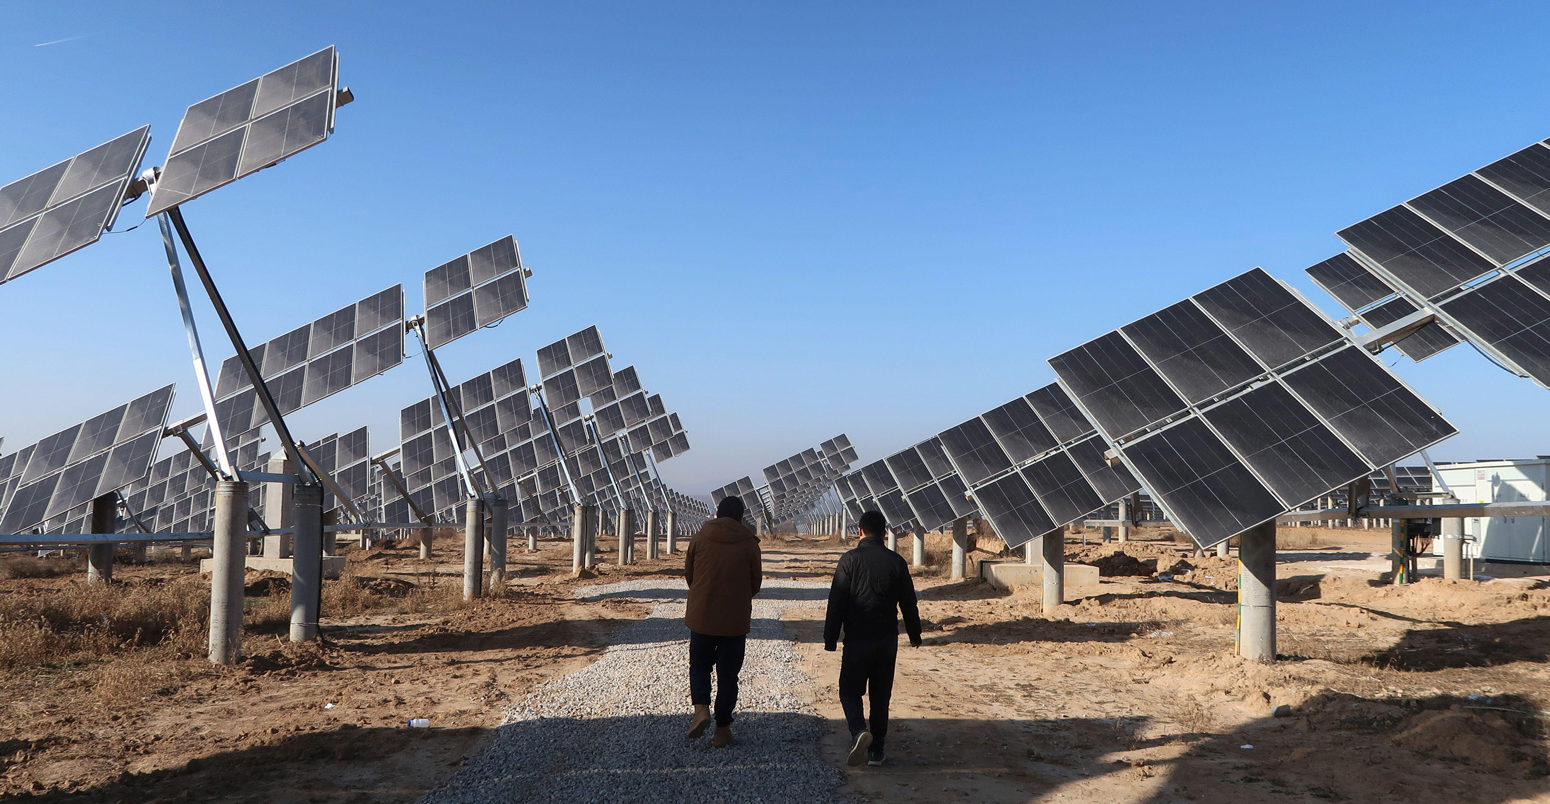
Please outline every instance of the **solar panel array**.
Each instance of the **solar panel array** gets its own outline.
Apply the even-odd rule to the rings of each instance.
[[[0,188],[0,284],[13,279],[97,241],[113,223],[144,156],[150,137],[148,125]]]
[[[426,272],[424,282],[427,345],[433,349],[469,334],[477,329],[495,324],[526,307],[529,301],[526,277],[515,238],[509,235]]]
[[[173,399],[174,387],[169,385],[45,438],[12,457],[4,500],[0,500],[0,533],[21,533],[85,504],[99,496],[122,488],[149,474]]]
[[[808,513],[833,486],[836,479],[846,471],[858,457],[846,435],[842,434],[821,443],[818,447],[805,450],[763,469],[769,496],[769,508],[774,521],[782,522]]]
[[[369,433],[365,426],[344,435],[332,434],[306,447],[308,452],[351,503],[363,500],[368,495],[370,483],[370,458]],[[335,511],[344,507],[344,502],[336,498],[332,491],[325,488],[323,507],[324,512]]]
[[[333,130],[338,70],[336,50],[331,46],[189,107],[181,122],[147,208],[147,218],[272,165],[300,151],[324,141]]]
[[[743,520],[751,529],[756,527],[760,519],[772,523],[773,517],[766,508],[765,503],[751,477],[747,476],[711,492],[712,501],[718,507],[723,499],[734,496],[740,497],[743,501],[745,509]]]
[[[1456,433],[1452,425],[1375,360],[1348,342],[1321,313],[1257,268],[1049,360],[1062,385],[1167,514],[1201,546],[1211,546]]]
[[[395,285],[248,350],[282,416],[288,414],[377,375],[401,363],[404,355],[404,302],[402,285]],[[269,418],[238,357],[234,356],[223,362],[215,385],[216,411],[223,434],[230,439],[263,426]]]
[[[1435,319],[1394,344],[1404,355],[1420,361],[1466,338],[1516,372],[1550,389],[1550,265],[1543,252],[1550,244],[1550,141],[1539,142],[1338,232],[1349,250],[1307,269],[1312,279],[1372,328],[1381,328],[1422,310]]]
[[[437,397],[429,397],[403,409],[400,416],[400,457],[403,479],[411,497],[422,510],[437,515],[447,514],[466,499],[467,493],[458,471],[458,449],[447,430]],[[448,398],[456,426],[473,436],[473,444],[463,444],[464,449],[478,448],[489,459],[485,445],[498,439],[505,441],[520,433],[530,433],[531,409],[527,398],[526,377],[522,361],[518,358],[449,389]],[[464,460],[472,464],[477,463],[465,455]]]

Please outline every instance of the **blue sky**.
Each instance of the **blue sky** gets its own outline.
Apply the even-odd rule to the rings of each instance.
[[[681,414],[695,448],[662,466],[668,483],[699,494],[843,431],[870,461],[1052,380],[1046,358],[1259,264],[1337,316],[1341,311],[1302,272],[1342,248],[1332,232],[1550,134],[1536,87],[1550,7],[1532,3],[1363,4],[705,3],[402,4],[268,3],[218,9],[204,4],[9,2],[0,41],[7,125],[0,129],[0,184],[149,122],[154,134],[146,165],[162,163],[185,106],[333,43],[357,102],[340,110],[334,139],[281,165],[187,204],[184,212],[249,342],[257,343],[398,281],[416,309],[424,270],[510,232],[534,273],[530,309],[441,350],[453,378],[470,376],[595,322],[613,354]],[[197,395],[155,225],[120,234],[0,288],[6,333],[0,427],[7,451],[172,380],[179,383],[178,415],[197,409]],[[1420,365],[1385,357],[1463,431],[1433,452],[1440,460],[1550,453],[1543,391],[1460,347]],[[305,439],[371,424],[375,451],[395,443],[397,410],[428,393],[419,359],[295,415],[292,427]],[[204,337],[213,363],[230,353],[209,316]],[[144,202],[126,209],[116,229],[138,222]]]

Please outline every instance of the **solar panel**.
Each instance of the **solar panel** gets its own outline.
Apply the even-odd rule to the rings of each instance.
[[[1188,402],[1195,403],[1211,398],[1260,374],[1262,370],[1252,357],[1228,337],[1227,333],[1190,300],[1185,300],[1124,327],[1120,330]]]
[[[426,306],[425,324],[427,347],[434,349],[481,328],[495,324],[527,306],[528,296],[525,281],[527,274],[521,263],[520,253],[515,238],[509,235],[427,271],[424,280],[424,295]]]
[[[974,493],[980,509],[1000,537],[1012,548],[1019,547],[1056,527],[1040,504],[1021,474],[1011,473],[986,486],[976,489]]]
[[[1307,272],[1316,283],[1350,310],[1354,311],[1392,295],[1394,291],[1380,278],[1359,261],[1347,253],[1343,253],[1308,268]]]
[[[174,386],[169,385],[39,441],[31,450],[25,466],[18,469],[13,462],[12,473],[18,479],[0,516],[0,533],[18,533],[65,513],[101,495],[123,488],[148,474],[172,403]]]
[[[1010,459],[1015,462],[1027,460],[1055,447],[1057,443],[1055,437],[1037,416],[1026,398],[1019,398],[989,411],[980,417]]]
[[[997,443],[984,421],[977,417],[939,434],[942,446],[965,481],[973,485],[1011,467],[1011,460]]]
[[[388,370],[402,362],[404,341],[403,286],[395,285],[248,350],[283,416]],[[261,426],[269,420],[250,384],[239,357],[233,356],[222,362],[215,388],[217,416],[224,434],[230,439]]]
[[[1105,504],[1069,456],[1062,452],[1056,452],[1035,462],[1022,470],[1022,475],[1050,518],[1057,526],[1076,520]]]
[[[1457,430],[1420,397],[1408,389],[1370,357],[1354,346],[1348,346],[1285,376],[1285,383],[1323,419],[1357,449],[1374,468],[1386,466],[1455,434]]]
[[[1505,356],[1542,385],[1550,386],[1550,299],[1535,290],[1517,276],[1508,275],[1479,285],[1469,293],[1441,304],[1441,309],[1466,329],[1476,340],[1493,348]]]
[[[1452,426],[1357,347],[1348,345],[1323,316],[1258,268],[1188,299],[1200,308],[1185,315],[1197,323],[1177,329],[1197,334],[1177,341],[1174,348],[1153,348],[1161,338],[1124,328],[1131,339],[1146,343],[1139,368],[1129,354],[1120,354],[1125,367],[1117,373],[1093,360],[1050,360],[1060,377],[1073,390],[1135,476],[1122,475],[1104,461],[1104,441],[1070,445],[1066,451],[1076,468],[1102,499],[1139,481],[1200,546],[1209,546],[1453,434]],[[1141,405],[1123,409],[1093,392],[1083,397],[1078,390],[1096,374],[1134,373],[1179,353],[1177,346],[1208,341],[1240,344],[1263,366],[1252,373],[1240,354],[1229,371],[1213,370],[1204,382],[1186,381],[1170,368],[1171,384],[1185,389],[1190,406],[1145,423]],[[1028,480],[1051,506],[1044,483],[1030,474]],[[1092,408],[1089,399],[1108,404],[1127,416]],[[1222,340],[1216,325],[1231,333],[1231,340]],[[1208,399],[1226,400],[1207,407],[1196,407]]]
[[[1051,359],[1050,364],[1085,408],[1108,433],[1128,434],[1183,410],[1185,403],[1135,349],[1117,332],[1112,332]],[[949,453],[958,459],[949,443]],[[972,484],[976,478],[965,476]]]
[[[0,284],[9,281],[97,241],[105,229],[111,227],[141,163],[150,139],[149,126],[145,126],[0,188]]]
[[[145,214],[150,217],[273,164],[325,140],[333,130],[338,66],[335,49],[331,46],[242,85],[190,106],[181,123]]]

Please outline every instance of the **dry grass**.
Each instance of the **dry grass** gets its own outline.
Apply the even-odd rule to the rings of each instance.
[[[1292,528],[1279,529],[1276,535],[1276,545],[1278,549],[1315,549],[1328,546],[1317,532]]]
[[[70,664],[105,658],[129,648],[160,646],[187,652],[198,652],[207,622],[208,590],[195,578],[182,578],[166,583],[135,585],[88,585],[84,581],[72,582],[59,589],[37,591],[0,597],[0,668]]]
[[[75,553],[76,558],[43,558],[19,554],[0,559],[0,579],[45,578],[57,577],[79,571],[81,563],[79,553]]]

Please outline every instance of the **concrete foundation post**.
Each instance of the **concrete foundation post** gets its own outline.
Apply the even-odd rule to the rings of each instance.
[[[1124,543],[1129,541],[1131,529],[1130,520],[1131,515],[1130,508],[1130,504],[1128,498],[1123,498],[1118,503],[1118,516],[1119,522],[1116,529],[1117,538],[1119,543]]]
[[[216,486],[214,506],[211,587],[211,601],[208,648],[209,662],[222,665],[233,665],[240,659],[243,617],[246,514],[248,507],[248,484],[238,481],[219,481]]]
[[[1443,575],[1445,579],[1459,580],[1464,577],[1463,569],[1464,557],[1464,519],[1456,517],[1448,517],[1441,520],[1441,534],[1443,542]],[[1450,499],[1449,503],[1456,502]]]
[[[1224,540],[1216,545],[1216,553],[1218,557],[1228,557],[1230,548],[1229,541],[1231,540]]]
[[[489,554],[489,570],[487,584],[490,595],[498,596],[503,593],[505,586],[507,543],[507,525],[508,503],[500,497],[493,497],[488,502],[490,513],[490,531],[486,538]]]
[[[293,543],[291,605],[289,636],[291,642],[310,641],[317,638],[320,615],[320,600],[322,580],[322,534],[323,530],[322,507],[324,491],[321,485],[297,485],[292,488],[294,538]]]
[[[87,583],[91,584],[96,583],[112,583],[114,556],[116,545],[110,541],[91,545],[88,549]],[[95,498],[91,503],[88,521],[89,531],[94,534],[112,534],[116,517],[116,495],[111,493]]]
[[[1039,539],[1042,556],[1042,580],[1043,596],[1042,605],[1043,613],[1047,616],[1055,614],[1064,600],[1064,532],[1058,529],[1044,535]]]
[[[649,509],[647,514],[644,532],[646,544],[646,559],[655,560],[659,558],[658,535],[659,523],[659,513],[654,509]]]
[[[1276,523],[1272,521],[1242,533],[1239,552],[1238,653],[1244,658],[1261,662],[1274,661],[1276,652],[1276,610],[1275,589],[1276,563]]]
[[[618,557],[617,562],[620,566],[633,563],[634,532],[634,510],[627,508],[622,508],[616,516],[616,527],[618,543]]]
[[[897,534],[895,530],[891,528],[888,528],[886,536],[886,542],[887,546],[890,551],[897,551]]]
[[[276,482],[265,482],[261,489],[262,518],[271,529],[289,529],[294,525],[292,483]],[[262,542],[262,555],[267,558],[279,559],[292,557],[292,537],[289,533],[264,535]],[[265,468],[265,472],[283,475],[296,475],[296,467],[284,454],[271,457]]]
[[[665,545],[666,553],[670,555],[677,553],[677,525],[676,512],[668,511],[666,518],[666,526]]]
[[[953,522],[952,543],[951,580],[963,580],[966,576],[966,560],[968,536],[967,523],[967,518],[959,518]]]
[[[583,513],[584,524],[583,533],[584,550],[583,557],[585,567],[590,568],[594,567],[596,562],[596,542],[600,527],[600,511],[595,505],[585,505]]]
[[[925,563],[925,528],[917,526],[912,535],[912,554],[911,565],[917,568],[924,567]]]
[[[483,516],[484,502],[478,498],[471,498],[466,499],[464,513],[464,532],[465,538],[463,572],[463,599],[468,601],[478,598],[482,595],[483,578],[483,560],[484,527]]]
[[[1031,540],[1023,545],[1025,564],[1031,566],[1037,565],[1039,560],[1036,551],[1039,547],[1037,540]]]
[[[574,505],[572,512],[571,532],[572,550],[572,573],[579,573],[586,563],[584,555],[585,549],[585,511],[583,505]]]
[[[432,548],[434,528],[427,526],[418,529],[419,543],[419,558],[423,560],[429,560],[432,556]]]
[[[539,528],[535,526],[530,526],[526,528],[527,542],[527,550],[529,553],[536,552],[538,548],[537,542],[538,540]]]

